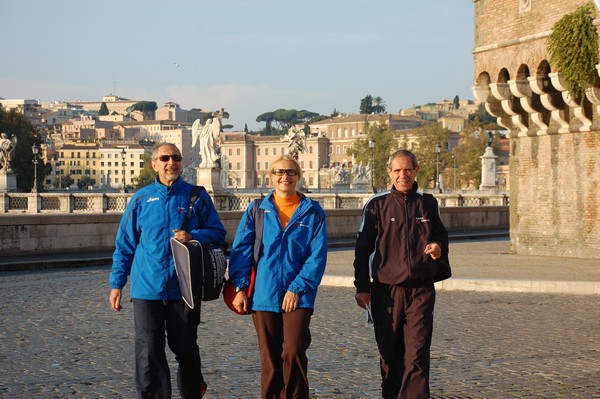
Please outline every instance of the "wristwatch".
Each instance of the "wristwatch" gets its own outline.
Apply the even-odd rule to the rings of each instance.
[[[245,288],[237,287],[235,287],[235,293],[237,293],[241,291],[245,291]]]

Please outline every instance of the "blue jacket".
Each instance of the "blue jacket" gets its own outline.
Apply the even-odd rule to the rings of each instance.
[[[277,209],[272,200],[272,192],[261,202],[261,207],[264,211],[263,246],[258,263],[254,291],[251,302],[251,311],[282,312],[282,301],[286,292],[290,291],[299,295],[298,308],[314,309],[317,290],[325,270],[327,255],[327,235],[324,211],[318,203],[301,194],[300,205],[293,214],[287,227],[283,231]],[[229,266],[229,278],[234,286],[244,288],[248,287],[250,270],[252,262],[255,233],[255,227],[251,212],[252,202],[245,212],[239,224],[230,255]]]
[[[161,184],[158,180],[136,192],[126,207],[117,233],[110,284],[112,288],[122,289],[126,284],[128,276],[131,276],[131,298],[154,300],[179,300],[181,296],[169,242],[170,238],[174,235],[172,231],[182,226],[189,204],[192,185],[179,178],[171,187]],[[203,243],[224,243],[226,231],[207,192],[203,189],[194,205],[187,232],[195,239]]]

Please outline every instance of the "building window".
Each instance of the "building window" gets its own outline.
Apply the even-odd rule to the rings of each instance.
[[[261,163],[259,162],[257,162],[257,170],[260,170],[261,168]]]
[[[265,156],[268,156],[269,154],[269,149],[267,148],[265,148]]]
[[[257,156],[260,156],[261,155],[261,151],[259,147],[256,151],[257,151]]]
[[[265,170],[268,170],[269,168],[269,162],[265,162]]]
[[[313,162],[311,159],[309,162],[309,169],[312,169],[313,167]]]
[[[240,153],[240,149],[238,149],[240,148],[236,149],[236,153],[239,157]]]
[[[232,156],[232,151],[231,147],[228,151],[228,155],[231,156]]]
[[[347,147],[345,144],[343,147],[343,154],[347,154]]]
[[[340,146],[338,146],[340,145],[336,146],[336,154],[340,154]]]
[[[238,170],[242,169],[241,168],[240,162],[237,162],[236,165],[236,169]]]

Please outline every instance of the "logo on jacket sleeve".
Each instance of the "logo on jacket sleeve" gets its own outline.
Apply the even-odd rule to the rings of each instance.
[[[416,223],[425,223],[430,222],[430,219],[423,217],[417,217],[416,219]]]

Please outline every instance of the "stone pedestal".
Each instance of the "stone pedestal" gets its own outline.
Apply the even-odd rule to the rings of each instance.
[[[197,168],[197,185],[204,186],[209,193],[213,193],[222,189],[220,168]]]
[[[494,153],[492,147],[487,147],[483,156],[480,157],[482,162],[482,170],[480,190],[485,189],[492,189],[496,187],[496,160],[497,156]]]
[[[17,190],[16,175],[17,174],[11,173],[0,173],[0,192],[12,192]]]

